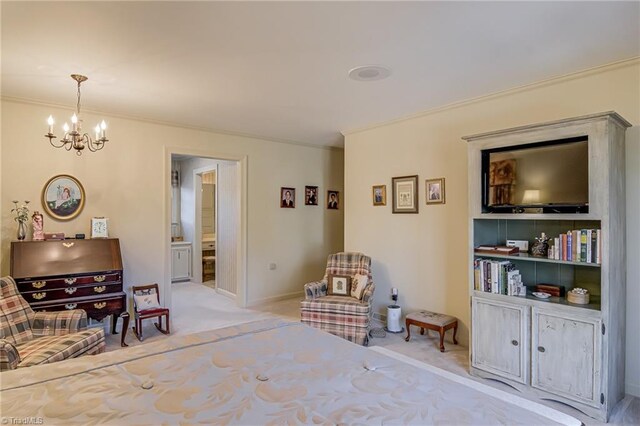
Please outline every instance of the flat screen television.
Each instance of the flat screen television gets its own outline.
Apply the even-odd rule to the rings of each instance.
[[[482,151],[482,213],[589,213],[588,136],[565,139],[490,149]]]

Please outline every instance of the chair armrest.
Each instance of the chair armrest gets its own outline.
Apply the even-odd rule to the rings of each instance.
[[[317,281],[315,282],[311,282],[304,285],[305,295],[306,300],[311,300],[320,297],[326,296],[327,292],[327,281]]]
[[[363,293],[362,298],[362,302],[370,304],[372,301],[375,288],[373,281],[371,281],[366,288]]]
[[[15,346],[10,342],[4,339],[0,339],[0,371],[3,371],[16,369],[21,360],[18,352]]]
[[[87,315],[85,311],[81,309],[51,312],[36,312],[33,319],[32,326],[33,335],[38,337],[45,336],[59,336],[82,331],[87,329]]]

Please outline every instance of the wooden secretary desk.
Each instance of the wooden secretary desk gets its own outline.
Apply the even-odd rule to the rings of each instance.
[[[86,311],[89,318],[99,321],[112,314],[112,333],[116,335],[116,323],[119,316],[123,318],[121,345],[126,346],[125,339],[130,316],[127,312],[126,294],[123,290],[123,271],[119,240],[114,238],[74,240],[16,241],[11,243],[11,275],[15,280],[21,294],[35,311],[57,311],[67,309],[82,309]]]

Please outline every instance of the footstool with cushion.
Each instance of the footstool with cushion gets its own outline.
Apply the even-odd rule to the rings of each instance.
[[[423,310],[421,311],[411,313],[406,316],[407,337],[404,340],[408,342],[410,339],[410,325],[414,325],[421,328],[421,335],[424,334],[425,329],[433,330],[439,332],[440,340],[440,351],[444,353],[444,333],[453,327],[453,341],[457,346],[456,333],[457,335],[458,322],[457,318],[449,315],[441,314]]]

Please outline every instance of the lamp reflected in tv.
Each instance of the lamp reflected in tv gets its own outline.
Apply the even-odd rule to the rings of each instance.
[[[539,204],[540,202],[540,190],[536,189],[528,189],[524,191],[522,202],[523,205],[530,205]]]

